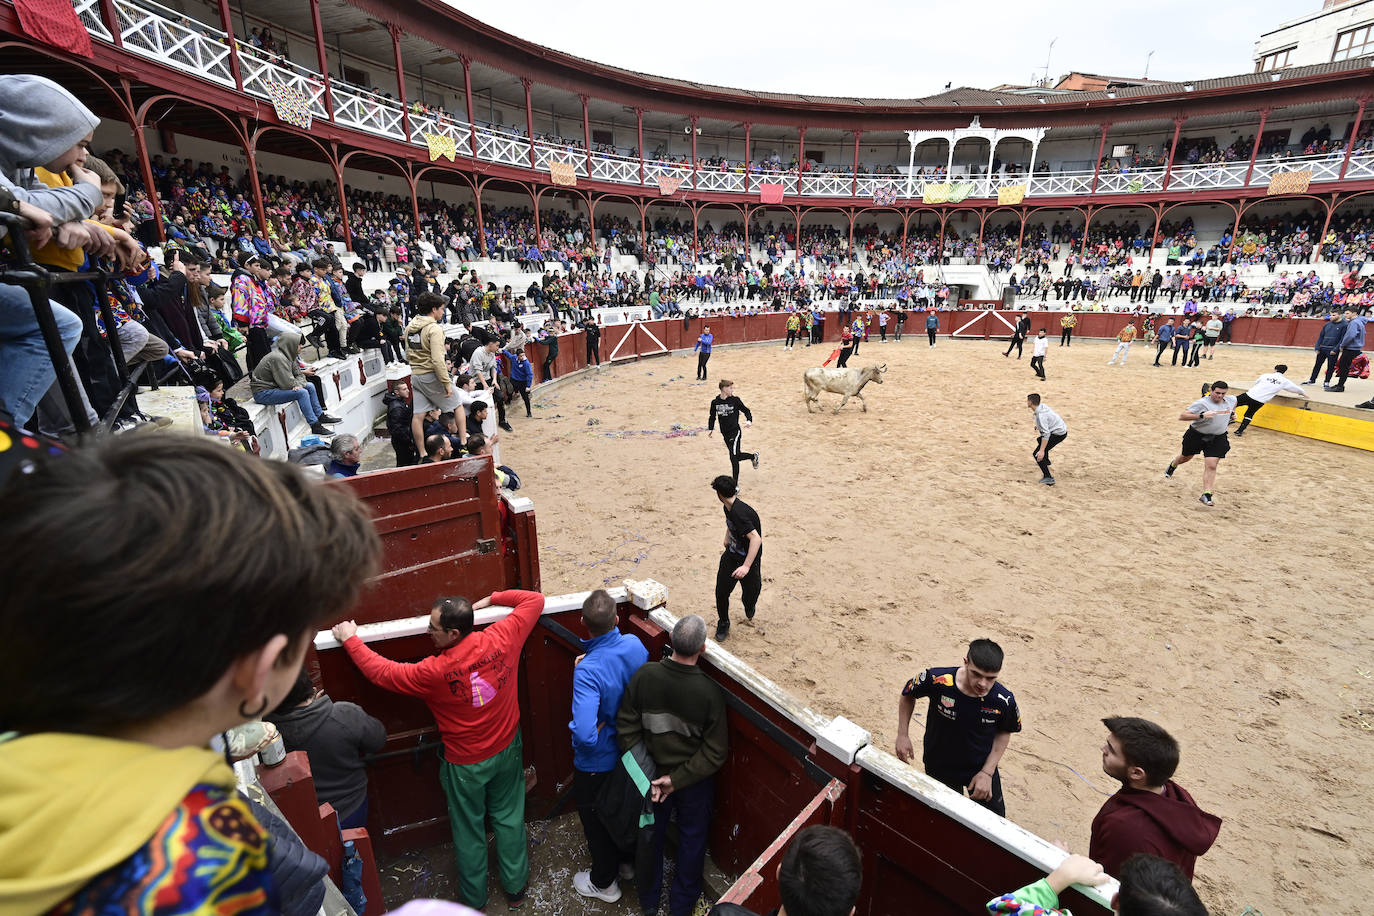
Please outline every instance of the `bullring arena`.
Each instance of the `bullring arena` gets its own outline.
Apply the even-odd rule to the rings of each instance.
[[[130,499],[69,537],[141,538],[106,557],[75,547],[59,575],[3,574],[76,594],[64,615],[101,620],[108,650],[60,661],[81,640],[42,636],[52,604],[38,587],[0,603],[0,630],[19,632],[0,691],[0,794],[24,799],[0,828],[0,912],[36,878],[50,882],[13,912],[96,909],[162,881],[148,900],[237,891],[219,911],[370,916],[438,898],[445,915],[706,916],[717,902],[777,913],[788,854],[805,828],[836,827],[860,850],[852,901],[799,916],[955,916],[1074,864],[1104,803],[1133,790],[1106,770],[1104,717],[1146,718],[1179,740],[1178,783],[1223,824],[1189,880],[1189,851],[1164,841],[1163,882],[1216,916],[1342,913],[1370,896],[1374,641],[1367,492],[1374,469],[1374,390],[1364,325],[1374,303],[1374,0],[1306,0],[1237,60],[1155,61],[1157,78],[1069,72],[906,99],[767,92],[637,72],[535,43],[434,0],[0,0],[0,518],[19,505],[32,531],[77,503],[54,489],[24,498],[65,455],[154,454],[179,475],[205,452],[278,489],[199,469],[195,504],[161,512],[116,461],[77,483]],[[723,378],[748,409],[737,495],[761,516],[763,592],[752,620],[732,594],[732,628],[698,654],[713,722],[693,723],[679,710],[634,710],[715,767],[691,787],[638,780],[606,729],[619,726],[591,644],[617,627],[623,660],[668,655],[699,614],[711,633],[730,456],[706,420]],[[998,641],[1024,724],[999,762],[1005,819],[896,757],[901,689],[928,668],[957,666],[974,638]],[[1209,491],[1200,459],[1165,474],[1210,383],[1266,399],[1279,364],[1290,382],[1231,443]],[[670,836],[670,867],[701,854],[700,886],[652,903],[652,836],[635,805]],[[867,332],[835,386],[871,376],[859,399],[828,392],[810,409],[803,374],[834,361],[856,311]],[[608,801],[588,784],[609,771],[630,800],[613,862],[584,829]],[[1104,916],[1133,871],[1124,854],[1100,885],[1064,881],[1062,906]],[[1033,392],[1067,424],[1045,480],[1034,458]],[[21,695],[56,670],[75,720],[40,721]],[[1195,320],[1187,336],[1221,342],[1197,367],[1153,339],[1166,320]],[[323,748],[288,724],[325,713],[325,697],[358,731]],[[187,518],[201,526],[127,579],[104,579]],[[90,702],[111,683],[146,701],[145,718]],[[343,544],[358,560],[284,596],[297,569],[328,570]],[[215,874],[217,842],[240,843],[244,874]],[[319,872],[284,891],[282,847]],[[177,844],[177,869],[140,871],[162,842]],[[106,755],[137,760],[138,779],[107,778]],[[301,610],[342,581],[350,591],[313,616]],[[109,609],[78,584],[120,581]],[[995,709],[960,699],[971,732]],[[218,799],[203,837],[187,809]],[[1048,333],[1043,379],[1030,366],[1039,330]],[[219,509],[241,512],[230,532],[208,530]],[[1019,322],[1030,328],[1021,353],[1007,347]],[[928,725],[918,701],[910,737]]]
[[[1026,724],[1001,763],[1010,818],[1083,851],[1091,818],[1113,786],[1100,770],[1101,718],[1131,710],[1185,736],[1179,779],[1226,821],[1217,848],[1199,863],[1198,883],[1213,912],[1327,910],[1361,892],[1373,860],[1359,838],[1374,778],[1362,761],[1374,722],[1369,660],[1371,632],[1358,560],[1371,545],[1357,512],[1334,494],[1358,491],[1374,469],[1369,453],[1261,429],[1247,434],[1221,464],[1215,509],[1196,503],[1201,469],[1193,464],[1166,481],[1161,472],[1179,448],[1179,411],[1197,398],[1200,380],[1252,378],[1279,358],[1271,348],[1225,347],[1198,369],[1152,368],[1141,344],[1124,369],[1105,366],[1112,347],[1098,340],[1051,347],[1043,384],[998,341],[941,340],[934,350],[909,332],[901,343],[866,343],[850,365],[888,364],[885,383],[865,389],[871,409],[806,415],[800,373],[833,349],[753,345],[716,351],[708,383],[693,382],[691,354],[639,361],[571,381],[542,396],[536,440],[522,434],[505,446],[539,507],[545,577],[552,591],[648,575],[670,586],[675,604],[713,620],[714,567],[722,525],[709,480],[730,467],[720,442],[701,430],[717,378],[729,378],[756,416],[743,447],[761,451],[760,470],[741,470],[741,496],[760,512],[765,533],[764,588],[754,625],[743,622],[736,595],[729,649],[819,709],[849,715],[890,748],[898,690],[923,667],[956,663],[968,639],[989,634],[1008,650],[1002,680],[1016,692]],[[1058,486],[1044,489],[1029,453],[1036,440],[1024,396],[1036,390],[1066,419],[1070,437],[1052,453]],[[666,438],[678,425],[693,434]]]

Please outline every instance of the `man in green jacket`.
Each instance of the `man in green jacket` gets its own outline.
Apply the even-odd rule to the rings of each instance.
[[[616,718],[620,750],[627,751],[643,740],[660,775],[652,781],[650,791],[654,807],[654,867],[651,874],[638,874],[638,889],[643,913],[653,916],[658,913],[663,881],[663,850],[670,813],[676,811],[678,834],[676,871],[669,895],[669,916],[690,916],[701,893],[707,837],[713,805],[714,775],[726,761],[728,749],[725,697],[722,688],[707,677],[697,663],[706,645],[706,624],[700,616],[690,614],[677,622],[671,633],[672,657],[642,666],[629,681]]]
[[[297,364],[301,336],[286,331],[278,338],[271,351],[258,362],[251,375],[250,388],[255,402],[264,405],[279,405],[295,402],[314,434],[325,436],[333,435],[327,424],[339,424],[341,420],[324,413],[314,386],[310,384]]]

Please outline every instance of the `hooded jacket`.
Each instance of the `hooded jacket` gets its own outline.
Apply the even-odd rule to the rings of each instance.
[[[389,435],[393,442],[414,448],[413,433],[411,426],[413,415],[413,409],[409,401],[394,391],[386,394],[382,399],[386,410],[386,420]]]
[[[267,717],[279,728],[287,751],[303,750],[307,752],[318,798],[334,807],[341,819],[345,819],[359,808],[366,799],[367,777],[361,755],[378,752],[386,744],[386,730],[381,721],[369,715],[359,706],[350,702],[335,702],[327,696],[321,696],[307,705],[296,707],[283,714]]]
[[[289,390],[307,385],[307,380],[296,364],[301,340],[299,334],[285,333],[278,338],[271,351],[261,359],[253,371],[250,381],[250,391],[255,394],[269,390]]]
[[[1207,852],[1216,840],[1222,822],[1219,817],[1202,811],[1188,792],[1170,779],[1166,784],[1162,793],[1123,787],[1105,803],[1093,820],[1088,855],[1110,874],[1116,874],[1124,861],[1136,852],[1152,854],[1177,864],[1188,878],[1192,879],[1197,858]]]
[[[414,317],[405,329],[406,356],[414,374],[432,373],[440,384],[447,386],[451,384],[446,361],[444,329],[428,314]]]
[[[74,911],[104,912],[106,906],[120,910],[123,895],[172,900],[187,911],[218,912],[229,900],[270,912],[276,905],[269,875],[266,835],[244,799],[236,793],[234,775],[220,754],[203,748],[162,749],[142,743],[75,734],[41,733],[0,741],[0,913],[44,913],[76,896]],[[207,831],[203,823],[229,824],[230,831]],[[177,867],[157,872],[157,863],[168,863],[175,856]]]
[[[99,124],[99,119],[73,95],[55,82],[36,75],[0,75],[0,185],[20,200],[38,207],[53,215],[56,223],[88,218],[103,203],[100,187],[82,183],[69,187],[49,188],[35,176],[34,169],[52,162],[80,141]]]

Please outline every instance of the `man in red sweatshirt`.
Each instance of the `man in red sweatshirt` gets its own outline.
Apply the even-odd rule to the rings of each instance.
[[[1102,749],[1103,771],[1123,785],[1103,806],[1093,820],[1088,857],[1101,864],[1107,873],[1116,875],[1121,864],[1134,853],[1149,853],[1177,864],[1191,882],[1197,857],[1209,851],[1219,832],[1221,819],[1200,809],[1190,794],[1171,779],[1179,762],[1179,745],[1163,728],[1147,720],[1133,717],[1113,717],[1102,720],[1110,732]]]
[[[349,620],[335,626],[332,632],[367,679],[383,688],[422,699],[433,714],[445,746],[439,775],[448,803],[462,902],[477,910],[486,908],[488,852],[484,822],[489,815],[495,835],[500,879],[511,909],[523,903],[530,873],[524,818],[525,789],[518,705],[518,670],[520,650],[542,613],[545,598],[537,592],[505,590],[471,604],[462,597],[440,598],[431,610],[428,631],[439,653],[416,663],[398,663],[378,655],[357,636],[357,625]],[[514,607],[509,615],[480,631],[474,631],[474,611],[493,605]]]

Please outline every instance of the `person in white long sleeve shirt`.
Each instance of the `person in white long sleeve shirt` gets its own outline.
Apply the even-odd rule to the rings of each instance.
[[[1048,347],[1048,340],[1045,330],[1041,329],[1033,343],[1033,355],[1030,363],[1031,367],[1039,379],[1046,380],[1044,362]]]
[[[1032,393],[1027,396],[1027,404],[1032,413],[1038,437],[1036,447],[1033,451],[1033,456],[1042,473],[1041,483],[1047,486],[1055,486],[1055,480],[1051,473],[1049,456],[1050,450],[1067,438],[1067,426],[1061,417],[1047,405],[1042,404],[1041,396],[1037,393]]]
[[[1287,371],[1287,365],[1275,365],[1273,372],[1261,375],[1250,389],[1238,397],[1235,414],[1239,419],[1242,408],[1246,408],[1246,413],[1234,435],[1241,437],[1260,408],[1271,401],[1274,396],[1283,390],[1301,396],[1306,396],[1303,388],[1285,377],[1283,373]]]

